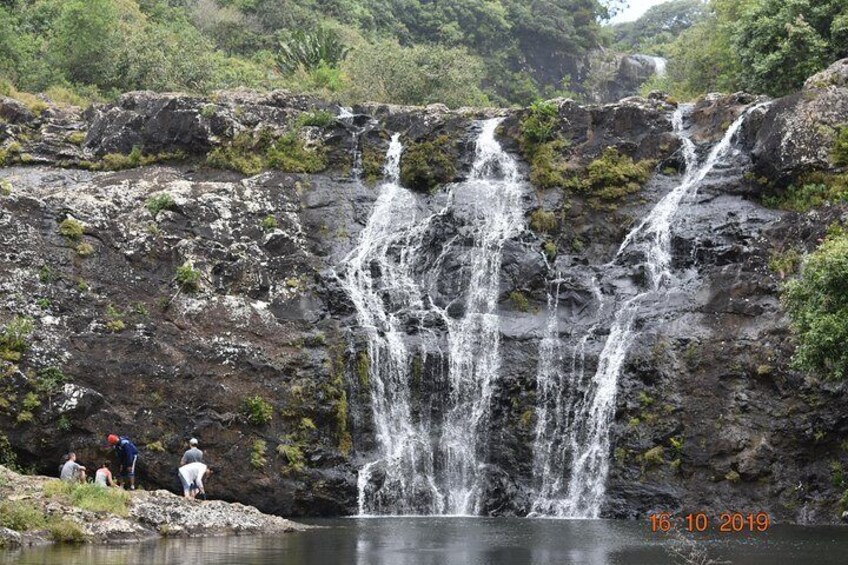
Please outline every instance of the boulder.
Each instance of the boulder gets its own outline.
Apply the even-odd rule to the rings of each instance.
[[[12,124],[23,124],[28,123],[34,120],[34,115],[25,105],[18,101],[8,97],[0,96],[0,119]]]
[[[809,77],[804,84],[804,90],[811,90],[832,87],[848,87],[848,57],[837,61],[832,64],[826,69]]]

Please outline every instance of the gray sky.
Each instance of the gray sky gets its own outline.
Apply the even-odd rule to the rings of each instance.
[[[620,14],[611,20],[611,23],[617,23],[631,21],[638,19],[650,7],[666,2],[667,0],[629,0],[629,7],[627,8]]]

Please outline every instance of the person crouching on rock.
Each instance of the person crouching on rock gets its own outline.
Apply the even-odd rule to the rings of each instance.
[[[189,499],[195,499],[198,492],[205,496],[205,491],[203,483],[203,478],[211,475],[212,471],[208,466],[200,462],[189,463],[180,467],[178,472],[182,483],[184,494],[184,498]]]
[[[107,438],[108,443],[113,446],[117,454],[120,466],[119,474],[125,482],[128,478],[130,490],[135,490],[135,472],[138,459],[138,449],[130,439],[126,437],[120,437],[111,433]]]
[[[96,470],[94,484],[102,487],[117,487],[117,484],[114,482],[110,468],[110,463],[107,461],[102,463],[101,467]]]
[[[85,483],[86,477],[86,467],[83,466],[76,463],[76,456],[74,452],[70,452],[68,455],[68,460],[63,464],[60,475],[61,480],[72,483]]]

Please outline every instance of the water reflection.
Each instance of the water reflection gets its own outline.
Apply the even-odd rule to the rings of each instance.
[[[51,547],[13,552],[0,552],[0,564],[91,565],[179,564],[185,563],[266,565],[441,565],[455,563],[474,565],[651,565],[674,562],[666,551],[669,538],[652,534],[642,522],[464,518],[368,518],[317,521],[324,528],[302,533],[271,537],[243,537],[171,540],[124,546]],[[780,562],[842,564],[848,548],[848,528],[830,527],[810,528],[776,527],[767,533],[731,536],[715,534],[703,537],[700,543],[708,549],[710,557],[739,565],[762,565]]]

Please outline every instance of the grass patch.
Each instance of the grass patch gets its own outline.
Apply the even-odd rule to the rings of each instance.
[[[0,359],[12,362],[17,362],[28,347],[28,337],[32,333],[34,326],[32,319],[24,317],[17,316],[5,325],[0,333]]]
[[[46,527],[46,519],[42,510],[31,502],[23,501],[7,501],[0,503],[0,527],[5,527],[20,532],[32,530],[42,529]]]
[[[82,243],[78,244],[76,248],[76,252],[78,256],[85,258],[90,256],[94,254],[94,249],[92,245],[83,241]]]
[[[90,483],[84,484],[76,484],[58,480],[52,480],[44,484],[44,494],[49,497],[57,499],[75,507],[94,512],[107,512],[121,516],[127,516],[130,496],[125,490],[105,488]]]
[[[630,157],[620,153],[615,147],[607,147],[601,156],[591,162],[582,173],[571,177],[566,183],[567,187],[577,192],[583,193],[590,197],[590,205],[596,208],[620,200],[629,195],[639,191],[642,185],[647,181],[654,166],[654,162],[647,160],[636,162]]]
[[[268,164],[273,168],[294,173],[317,173],[327,168],[327,161],[322,148],[307,148],[296,132],[291,132],[279,138],[267,151]]]
[[[276,218],[272,215],[268,215],[260,221],[260,226],[263,231],[270,231],[274,230],[278,228],[279,224]]]
[[[786,277],[795,273],[801,261],[801,256],[796,249],[792,248],[787,250],[773,253],[769,259],[768,266],[771,271],[779,275],[781,279]]]
[[[70,520],[58,518],[53,518],[48,521],[47,526],[51,539],[57,543],[76,544],[81,544],[87,542],[87,536],[76,522]]]
[[[299,115],[296,121],[296,125],[299,127],[319,127],[323,128],[328,126],[335,121],[335,117],[331,112],[321,110],[315,111],[305,112]]]
[[[287,462],[284,472],[288,474],[292,472],[299,472],[305,469],[305,456],[300,446],[292,444],[283,443],[277,446],[276,450],[279,455],[285,457]]]
[[[763,205],[772,208],[801,213],[824,205],[848,202],[848,174],[838,175],[823,173],[812,173],[799,178],[799,184],[792,184],[779,194],[774,194],[763,198]]]
[[[649,466],[654,466],[661,465],[664,460],[664,448],[661,446],[656,446],[646,451],[643,455],[643,461]]]
[[[86,133],[81,131],[77,131],[70,134],[66,137],[66,141],[74,145],[81,146],[84,142],[86,138]]]

